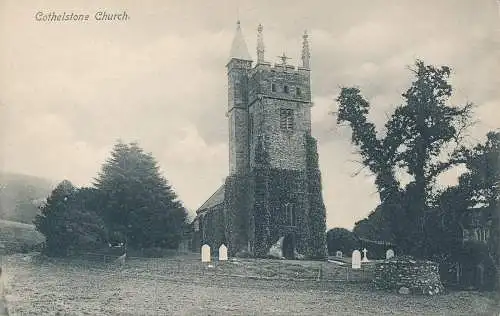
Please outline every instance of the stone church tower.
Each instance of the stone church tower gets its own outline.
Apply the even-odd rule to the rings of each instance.
[[[223,186],[201,206],[193,223],[194,235],[194,249],[207,242],[215,250],[223,243],[229,246],[232,255],[245,252],[252,256],[264,257],[270,255],[292,258],[303,257],[323,257],[326,253],[325,226],[325,209],[321,193],[321,185],[316,144],[311,135],[311,114],[310,59],[308,35],[304,32],[301,63],[297,68],[287,63],[288,56],[280,56],[281,62],[273,65],[265,60],[265,51],[262,25],[258,26],[257,49],[257,60],[254,67],[238,21],[227,67],[228,83],[228,104],[227,113],[229,128],[229,174]]]

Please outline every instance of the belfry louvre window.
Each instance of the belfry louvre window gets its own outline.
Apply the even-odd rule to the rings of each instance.
[[[293,110],[289,109],[281,109],[280,112],[280,126],[282,130],[293,130],[294,126],[293,114]]]

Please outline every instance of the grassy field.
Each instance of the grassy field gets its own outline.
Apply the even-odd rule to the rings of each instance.
[[[44,241],[44,237],[40,232],[36,231],[34,225],[32,225],[16,222],[4,220],[0,220],[0,255],[4,252],[19,251],[24,247],[31,247],[40,243]]]
[[[266,260],[246,260],[209,267],[200,263],[197,257],[187,256],[164,259],[130,259],[122,267],[110,261],[38,260],[34,257],[23,255],[13,255],[3,258],[7,283],[7,298],[11,315],[383,315],[494,315],[493,309],[498,300],[494,293],[456,292],[434,297],[406,296],[374,290],[368,282],[353,282],[317,281],[313,280],[321,262],[290,262]],[[300,281],[289,280],[299,272]],[[331,263],[329,269],[337,269]]]

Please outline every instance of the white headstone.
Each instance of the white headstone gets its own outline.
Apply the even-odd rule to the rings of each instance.
[[[210,262],[211,260],[210,246],[206,244],[202,246],[201,249],[202,262]]]
[[[336,257],[338,258],[342,258],[343,256],[343,255],[342,251],[338,250],[340,251],[336,251]]]
[[[394,255],[395,255],[393,250],[392,249],[388,249],[386,252],[386,259],[389,259],[394,257]]]
[[[227,261],[228,259],[228,252],[227,248],[223,243],[219,248],[219,261]]]
[[[362,261],[363,263],[368,262],[369,262],[369,261],[366,254],[368,253],[366,252],[368,252],[366,248],[364,248],[363,251],[363,257]]]
[[[354,250],[352,254],[352,269],[360,269],[361,267],[361,254],[359,250]]]

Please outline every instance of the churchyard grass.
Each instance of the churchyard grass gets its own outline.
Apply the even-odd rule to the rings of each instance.
[[[200,256],[182,255],[162,259],[130,258],[122,267],[109,258],[105,261],[99,256],[89,256],[84,259],[58,259],[42,260],[30,255],[12,255],[3,258],[7,279],[7,298],[11,315],[261,315],[375,315],[384,314],[407,315],[491,315],[497,298],[494,293],[462,292],[452,292],[445,295],[432,297],[406,296],[374,290],[371,284],[358,275],[350,280],[359,282],[332,281],[336,278],[345,277],[345,268],[332,263],[307,261],[287,261],[256,259],[241,259],[235,262],[230,261],[219,263],[212,258],[211,267],[201,261]],[[318,269],[322,269],[322,276],[318,278]]]

